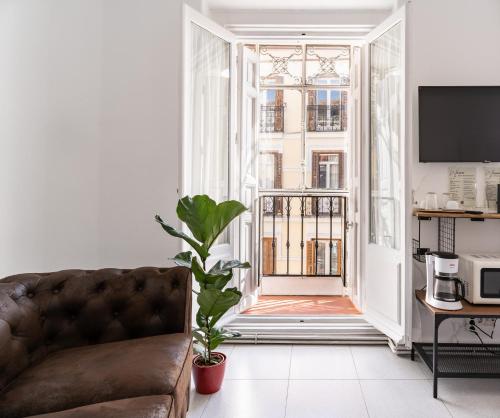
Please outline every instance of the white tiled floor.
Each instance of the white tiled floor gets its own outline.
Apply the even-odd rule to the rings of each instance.
[[[192,387],[190,411],[187,418],[359,418],[438,418],[442,417],[473,418],[500,418],[500,380],[460,379],[439,379],[439,400],[433,399],[431,375],[420,359],[412,363],[408,356],[396,356],[386,346],[325,346],[285,345],[224,345],[221,350],[228,356],[225,382],[221,391],[209,396],[197,394]]]

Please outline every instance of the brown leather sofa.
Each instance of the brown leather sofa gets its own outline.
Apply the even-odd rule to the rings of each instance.
[[[99,417],[142,418],[185,417],[188,409],[192,351],[191,324],[191,274],[187,268],[156,268],[146,267],[132,270],[106,269],[92,271],[84,270],[69,270],[52,273],[14,275],[0,281],[0,418],[40,417],[49,418],[76,418]]]

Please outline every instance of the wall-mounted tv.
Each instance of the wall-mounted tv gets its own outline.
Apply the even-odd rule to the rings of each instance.
[[[419,86],[419,162],[500,162],[500,86]]]

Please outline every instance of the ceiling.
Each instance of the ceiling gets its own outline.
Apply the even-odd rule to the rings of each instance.
[[[392,8],[395,0],[206,0],[209,9],[241,9],[245,10],[256,9],[281,10],[285,9],[308,10],[386,10]]]

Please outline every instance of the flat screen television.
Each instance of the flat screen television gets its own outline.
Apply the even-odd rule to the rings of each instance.
[[[419,86],[419,162],[500,162],[500,86]]]

